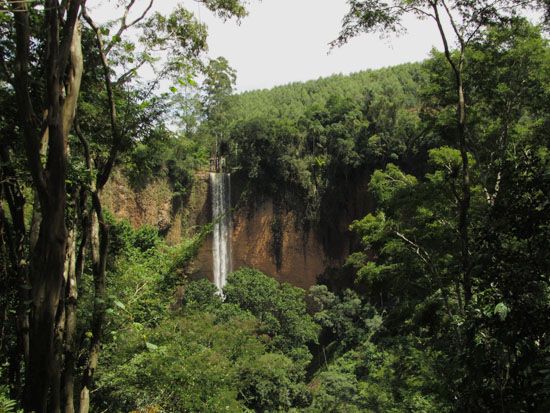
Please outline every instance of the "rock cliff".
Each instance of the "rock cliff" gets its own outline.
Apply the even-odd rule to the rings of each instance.
[[[352,219],[360,215],[366,207],[364,197],[365,188],[357,188],[353,209],[344,212],[340,218],[335,220],[331,235],[327,238],[327,234],[314,230],[304,231],[297,222],[297,218],[292,211],[276,213],[270,200],[261,203],[252,210],[242,209],[236,210],[233,215],[232,248],[232,268],[253,267],[277,279],[304,288],[314,285],[317,279],[328,267],[341,265],[349,252],[351,242],[347,228]],[[210,196],[208,182],[208,172],[197,173],[193,187],[185,200],[176,200],[167,180],[159,178],[152,181],[139,190],[132,190],[126,178],[118,171],[106,188],[104,194],[104,204],[116,217],[128,220],[135,228],[144,224],[157,227],[170,243],[174,244],[184,237],[192,236],[196,230],[211,220]],[[208,237],[199,251],[198,255],[191,268],[193,278],[212,277],[212,238]],[[279,230],[280,238],[277,249],[274,244],[273,222],[276,218],[280,224]]]

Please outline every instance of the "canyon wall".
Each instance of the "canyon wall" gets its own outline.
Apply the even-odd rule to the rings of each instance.
[[[315,284],[318,276],[323,273],[327,266],[336,264],[335,260],[326,257],[321,240],[312,230],[305,234],[297,227],[294,215],[290,212],[285,214],[280,218],[282,223],[281,232],[282,236],[280,252],[280,266],[277,266],[274,251],[272,225],[275,216],[272,202],[266,201],[252,211],[238,211],[233,214],[232,249],[232,266],[234,270],[243,267],[249,267],[256,268],[280,281],[284,281],[303,288],[307,288]],[[199,252],[195,265],[195,273],[199,276],[209,276],[212,272],[212,241],[210,236],[205,242]]]
[[[119,171],[115,171],[107,184],[103,193],[103,201],[105,208],[118,219],[127,219],[134,228],[146,225],[156,227],[165,238],[169,244],[176,244],[183,238],[194,236],[198,228],[208,223],[211,215],[208,202],[208,173],[198,173],[194,184],[189,193],[184,197],[177,197],[172,190],[167,178],[156,178],[151,180],[141,188],[137,189],[132,187],[127,178]]]
[[[329,267],[339,266],[345,261],[350,249],[351,238],[347,229],[353,218],[360,216],[369,205],[365,198],[366,188],[356,188],[352,206],[332,222],[330,233],[313,230],[304,231],[298,223],[295,214],[291,211],[276,213],[270,200],[260,203],[252,210],[243,208],[235,211],[233,215],[232,248],[232,266],[234,270],[244,266],[256,268],[280,281],[288,282],[299,287],[306,288],[316,283],[317,278]],[[167,180],[162,178],[155,179],[139,190],[132,190],[124,175],[117,171],[107,186],[104,193],[104,204],[118,219],[127,219],[135,228],[145,224],[157,227],[171,245],[177,243],[180,239],[194,235],[199,228],[212,220],[211,203],[207,172],[198,173],[192,189],[185,199],[175,199]],[[212,237],[208,236],[190,269],[192,278],[212,277]],[[278,249],[274,246],[273,224],[276,217],[280,223],[279,231],[280,237]]]

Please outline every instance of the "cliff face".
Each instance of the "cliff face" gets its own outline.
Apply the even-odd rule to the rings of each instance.
[[[232,266],[234,270],[243,267],[249,267],[256,268],[280,281],[284,281],[303,288],[307,288],[315,284],[318,276],[323,273],[327,266],[336,264],[336,260],[326,257],[321,240],[312,230],[305,234],[297,228],[295,217],[292,213],[283,214],[280,218],[282,225],[281,231],[282,237],[280,251],[280,266],[277,266],[274,250],[272,225],[275,215],[272,202],[267,201],[252,211],[238,211],[233,216],[232,245]],[[199,252],[195,269],[197,275],[210,277],[212,273],[212,240],[210,236]]]
[[[197,228],[208,223],[210,214],[208,200],[208,174],[198,174],[196,181],[186,199],[182,200],[175,196],[167,179],[163,178],[153,179],[141,189],[137,190],[132,188],[126,177],[119,171],[115,171],[105,188],[103,195],[104,206],[119,219],[127,219],[134,228],[145,225],[149,225],[158,228],[160,233],[164,236],[169,244],[177,244],[182,238],[193,236],[196,232]]]
[[[252,210],[239,210],[233,213],[232,238],[232,268],[253,267],[277,279],[306,289],[316,283],[317,279],[328,267],[341,265],[349,253],[351,240],[347,228],[353,219],[361,215],[367,207],[364,195],[364,188],[356,188],[356,194],[350,199],[352,204],[348,210],[342,212],[341,217],[332,221],[329,232],[322,233],[312,230],[304,232],[297,222],[297,218],[293,212],[276,212],[271,201],[264,202]],[[183,238],[194,235],[199,227],[209,222],[212,218],[208,173],[198,173],[193,187],[185,202],[176,202],[168,182],[164,179],[155,179],[139,191],[132,190],[127,181],[121,173],[116,173],[106,188],[104,194],[104,205],[119,219],[127,219],[135,227],[147,224],[159,228],[169,243],[174,244]],[[212,236],[205,240],[191,269],[193,278],[212,277]],[[277,248],[274,242],[274,221],[279,223]]]
[[[126,177],[119,171],[115,169],[102,194],[104,207],[119,219],[125,219],[129,221],[133,227],[137,227],[147,225],[158,227],[160,231],[167,231],[171,225],[173,218],[171,213],[172,199],[173,194],[167,181],[160,179],[154,179],[141,190],[134,190],[131,186]]]

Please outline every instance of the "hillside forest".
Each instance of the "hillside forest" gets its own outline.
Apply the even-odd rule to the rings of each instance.
[[[91,0],[4,0],[0,8],[0,413],[177,412],[467,412],[549,412],[550,406],[550,51],[548,41],[549,1],[499,0],[349,0],[340,35],[329,47],[340,47],[362,33],[388,34],[404,30],[408,16],[417,16],[438,29],[441,51],[434,49],[424,61],[238,93],[234,90],[237,73],[226,58],[208,55],[207,26],[182,2],[166,15],[155,10],[154,1],[119,0],[111,21],[95,20]],[[186,208],[199,174],[209,170],[212,156],[223,158],[234,185],[233,211],[252,211],[268,199],[277,213],[270,225],[273,261],[282,261],[283,219],[291,211],[298,231],[319,234],[327,256],[342,254],[341,237],[351,240],[343,264],[328,267],[307,290],[281,281],[255,268],[234,268],[221,292],[211,281],[192,273],[200,248],[209,238],[216,219],[169,243],[162,228],[149,225],[135,227],[105,206],[104,192],[116,172],[137,192],[160,177],[170,183],[172,209]],[[239,0],[198,0],[228,25],[247,18],[246,2]],[[368,204],[341,235],[338,224],[353,205],[359,187],[367,189]]]

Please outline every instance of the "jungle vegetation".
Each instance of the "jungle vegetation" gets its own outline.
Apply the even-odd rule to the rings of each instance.
[[[166,16],[151,11],[152,1],[144,3],[133,21],[128,12],[140,6],[133,0],[120,2],[120,16],[106,25],[93,20],[84,0],[31,2],[12,0],[0,3],[0,364],[0,412],[256,412],[545,412],[550,410],[550,137],[550,54],[545,23],[536,26],[520,16],[525,7],[537,8],[548,15],[548,1],[353,1],[335,47],[362,33],[400,31],[403,16],[413,13],[438,27],[443,47],[421,62],[237,94],[233,92],[236,73],[224,57],[207,57],[207,29],[182,5]],[[356,241],[345,265],[319,277],[319,283],[307,290],[281,283],[255,269],[241,268],[230,275],[222,297],[208,280],[191,280],[190,266],[210,226],[176,245],[168,245],[156,227],[133,228],[104,208],[101,195],[116,167],[126,175],[136,190],[158,175],[167,178],[179,203],[185,203],[197,171],[206,167],[213,148],[226,158],[240,189],[239,207],[252,207],[265,199],[272,199],[278,211],[295,210],[303,228],[330,235],[341,213],[353,219],[349,233]],[[240,0],[200,0],[221,18],[244,18],[247,12]],[[371,203],[359,217],[348,209],[358,187],[366,184]],[[155,79],[142,78],[140,68],[153,67]],[[167,92],[158,92],[161,78],[173,83]],[[338,245],[327,241],[327,255]]]

